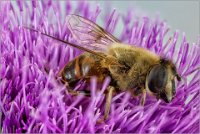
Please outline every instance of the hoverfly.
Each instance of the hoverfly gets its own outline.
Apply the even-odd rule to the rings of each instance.
[[[118,93],[121,91],[129,91],[133,96],[137,96],[142,94],[141,104],[144,105],[145,100],[147,92],[153,95],[158,99],[161,99],[168,103],[171,102],[175,95],[176,92],[175,81],[176,78],[179,82],[181,78],[177,72],[176,67],[172,61],[164,58],[144,48],[133,46],[128,45],[124,44],[112,35],[98,25],[87,19],[77,15],[68,15],[66,19],[67,26],[71,33],[74,39],[81,45],[77,45],[57,38],[47,34],[41,33],[42,34],[77,48],[85,52],[66,64],[61,70],[58,77],[61,77],[62,82],[67,83],[67,86],[72,89],[76,84],[80,80],[84,80],[89,84],[91,76],[97,76],[97,83],[102,83],[108,75],[111,79],[110,85],[107,90],[106,104],[104,116],[104,119],[107,119],[109,114],[112,97],[114,92]],[[35,29],[27,28],[37,32],[39,32]]]

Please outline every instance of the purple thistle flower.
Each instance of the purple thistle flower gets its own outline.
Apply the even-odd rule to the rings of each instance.
[[[103,115],[105,104],[105,96],[103,93],[111,80],[108,77],[98,91],[97,88],[96,78],[91,78],[91,85],[90,89],[92,94],[91,98],[80,95],[76,96],[68,94],[65,86],[56,80],[56,76],[62,67],[76,56],[81,54],[80,51],[65,45],[61,45],[58,42],[43,36],[37,33],[31,32],[22,28],[23,25],[28,26],[32,26],[37,29],[41,29],[42,31],[68,41],[73,41],[70,33],[64,21],[64,16],[74,13],[90,19],[95,22],[102,10],[97,6],[95,10],[92,10],[87,2],[76,2],[78,7],[73,7],[72,3],[68,1],[65,4],[64,12],[61,12],[61,6],[59,2],[49,0],[48,2],[40,1],[25,2],[17,1],[18,6],[14,7],[12,2],[0,1],[0,56],[0,77],[1,81],[0,88],[0,118],[1,132],[6,133],[19,133],[23,132],[42,133],[81,133],[85,132],[96,133],[126,132],[143,133],[199,133],[199,81],[200,70],[194,70],[199,67],[200,61],[200,52],[199,42],[191,44],[188,43],[184,33],[181,44],[177,44],[179,33],[176,31],[170,41],[164,42],[166,35],[169,30],[166,23],[158,18],[155,21],[148,17],[142,17],[138,19],[129,12],[125,15],[118,14],[116,9],[107,14],[103,17],[104,28],[109,32],[113,33],[120,18],[123,18],[123,30],[119,37],[122,42],[132,44],[146,48],[156,53],[172,59],[176,64],[179,72],[183,79],[177,86],[177,92],[173,101],[168,104],[148,96],[144,107],[139,105],[140,98],[131,98],[129,92],[121,93],[113,97],[109,119],[104,123],[98,125],[97,120]],[[50,70],[47,74],[45,70]]]

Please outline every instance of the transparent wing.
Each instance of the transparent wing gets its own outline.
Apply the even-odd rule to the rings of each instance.
[[[78,44],[89,49],[95,50],[98,51],[105,51],[108,46],[114,43],[120,42],[119,40],[99,26],[91,21],[87,19],[77,15],[68,15],[66,19],[66,22],[69,29],[72,34],[73,38],[78,42]]]

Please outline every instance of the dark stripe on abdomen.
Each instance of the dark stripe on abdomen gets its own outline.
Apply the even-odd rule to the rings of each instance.
[[[64,69],[62,76],[62,78],[68,82],[72,80],[73,78],[74,80],[76,76],[75,71],[75,65],[76,61],[74,60],[72,61],[70,61]]]
[[[78,57],[72,61],[69,62],[64,69],[63,74],[64,75],[62,75],[64,79],[68,82],[73,81],[79,79],[81,79],[83,76],[82,67],[84,68],[83,62],[84,62],[85,57],[86,56],[82,55]]]

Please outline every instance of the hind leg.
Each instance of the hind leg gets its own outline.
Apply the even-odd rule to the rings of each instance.
[[[68,89],[67,92],[68,94],[77,96],[78,95],[83,95],[89,97],[91,97],[91,95],[89,91],[75,91],[71,89]]]

